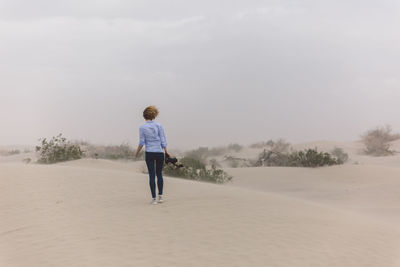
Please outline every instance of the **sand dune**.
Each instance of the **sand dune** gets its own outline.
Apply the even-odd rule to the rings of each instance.
[[[228,169],[227,171],[234,176],[233,185],[259,191],[278,194],[301,199],[312,202],[323,204],[328,206],[350,211],[389,223],[396,224],[400,222],[400,179],[400,168],[389,167],[373,165],[346,165],[326,168],[313,169],[299,168],[265,168]]]
[[[399,255],[399,231],[384,222],[339,207],[343,206],[308,198],[287,194],[280,184],[280,190],[255,190],[243,181],[247,177],[260,186],[262,176],[255,172],[265,173],[267,177],[274,176],[269,172],[281,172],[275,169],[235,169],[235,184],[223,186],[171,178],[166,178],[166,203],[155,206],[149,205],[149,195],[146,175],[139,172],[138,165],[99,160],[82,160],[49,166],[17,163],[1,163],[0,198],[2,218],[0,222],[0,259],[2,266],[312,266],[397,266]],[[294,176],[299,187],[306,191],[307,173],[303,173],[303,178],[297,176],[306,169],[286,169],[284,176]],[[319,188],[329,188],[337,170],[332,168],[332,177],[326,177],[327,186],[314,185]],[[341,183],[346,184],[346,177],[340,177]],[[387,178],[394,183],[395,175]],[[358,181],[349,180],[350,185]],[[340,181],[334,187],[340,188]]]

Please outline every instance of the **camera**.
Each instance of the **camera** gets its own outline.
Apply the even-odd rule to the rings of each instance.
[[[174,165],[174,166],[178,168],[182,168],[184,166],[181,164],[177,164],[178,160],[178,159],[174,157],[170,157],[168,154],[165,154],[165,162],[166,164],[170,163]]]
[[[177,158],[173,158],[168,155],[166,155],[165,159],[165,163],[167,164],[169,163],[176,164],[178,162]]]

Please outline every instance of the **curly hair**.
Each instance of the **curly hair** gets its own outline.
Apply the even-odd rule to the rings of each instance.
[[[156,118],[159,113],[157,108],[154,106],[148,106],[148,108],[147,106],[143,112],[143,117],[147,120],[152,120]]]

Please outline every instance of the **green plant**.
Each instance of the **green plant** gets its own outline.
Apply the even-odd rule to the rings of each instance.
[[[303,151],[295,152],[291,153],[289,157],[289,161],[291,166],[306,167],[314,167],[329,166],[334,165],[341,164],[339,161],[330,154],[325,152],[319,152],[315,149],[307,149]]]
[[[66,161],[79,159],[83,157],[83,153],[79,145],[74,144],[70,142],[64,137],[60,134],[54,137],[49,141],[45,138],[38,140],[41,142],[40,146],[36,146],[36,151],[39,155],[38,163],[49,164]]]

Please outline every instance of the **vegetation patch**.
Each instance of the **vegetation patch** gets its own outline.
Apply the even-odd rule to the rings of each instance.
[[[69,141],[64,137],[60,134],[49,140],[43,138],[39,140],[42,143],[38,146],[36,146],[36,151],[39,157],[38,159],[38,163],[48,164],[52,164],[54,163],[80,159],[83,157],[83,152],[80,147],[80,146]]]
[[[384,156],[388,156],[392,155],[397,151],[391,150],[391,144],[392,142],[400,139],[400,134],[396,134],[392,133],[392,128],[388,125],[385,127],[378,127],[374,129],[368,131],[362,135],[361,134],[361,139],[364,145],[364,149],[363,151],[366,155],[377,156],[375,157]]]
[[[232,180],[232,176],[230,176],[225,172],[221,169],[219,169],[214,165],[211,166],[211,168],[206,168],[206,165],[200,160],[195,158],[185,157],[178,161],[182,163],[185,167],[177,168],[171,164],[164,165],[163,171],[165,175],[187,179],[217,183],[223,183],[228,182]]]
[[[340,164],[342,164],[346,163],[349,159],[349,158],[348,154],[343,151],[343,149],[336,147],[331,151],[332,156],[333,156],[337,159]]]
[[[313,167],[330,166],[334,165],[343,164],[345,159],[347,155],[341,150],[334,151],[339,155],[335,156],[329,153],[323,152],[318,152],[317,149],[306,149],[302,151],[290,151],[290,144],[281,139],[277,141],[269,141],[262,153],[259,155],[257,160],[253,166],[278,166],[301,167]]]
[[[316,167],[329,166],[342,164],[344,163],[334,157],[329,153],[325,152],[319,152],[315,149],[307,149],[303,151],[293,152],[289,155],[289,166],[302,167]]]

